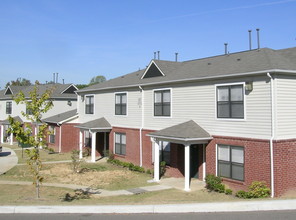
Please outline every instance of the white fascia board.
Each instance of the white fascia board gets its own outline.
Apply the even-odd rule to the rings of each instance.
[[[213,139],[212,137],[204,138],[180,138],[176,137],[162,136],[155,135],[151,134],[147,134],[147,136],[155,138],[170,140],[175,140],[185,142],[201,141],[211,140]]]
[[[77,90],[79,89],[73,84],[71,84],[60,93],[62,94],[68,89],[72,86]]]

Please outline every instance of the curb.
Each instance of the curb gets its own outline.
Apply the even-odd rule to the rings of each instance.
[[[148,213],[152,214],[169,213],[198,213],[221,212],[239,212],[262,211],[296,210],[296,200],[286,200],[264,201],[259,201],[234,202],[216,203],[206,203],[184,204],[158,205],[121,205],[117,206],[111,205],[89,206],[0,206],[0,213],[6,214],[25,213],[43,213],[52,214],[57,213],[61,214],[62,213],[101,214],[110,214],[114,213],[119,214],[131,214]]]

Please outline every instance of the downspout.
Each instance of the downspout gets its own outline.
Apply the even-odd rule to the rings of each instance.
[[[144,91],[142,87],[140,85],[139,88],[141,91],[141,124],[139,137],[140,147],[140,167],[144,166],[143,165],[143,150],[142,137],[142,133],[144,122]]]
[[[62,124],[57,123],[57,125],[58,125],[60,129],[59,130],[59,153],[61,153],[61,147],[62,139],[61,141],[62,137],[62,125],[61,127]]]
[[[274,195],[274,156],[273,143],[275,131],[274,132],[275,123],[274,119],[275,119],[274,99],[274,78],[269,74],[271,73],[267,73],[267,75],[270,79],[270,89],[271,107],[271,129],[270,146],[270,155],[271,181],[271,196],[273,199]]]

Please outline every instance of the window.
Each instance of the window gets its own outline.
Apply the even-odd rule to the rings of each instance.
[[[122,133],[115,133],[115,154],[121,155],[125,155],[126,153],[126,134]]]
[[[222,145],[218,145],[218,176],[230,178],[235,180],[239,180],[243,181],[244,179],[244,151],[243,147],[234,146]]]
[[[33,110],[28,107],[30,106],[27,106],[30,105],[31,101],[29,104],[28,102],[28,105],[26,106],[26,114],[31,115],[33,114],[32,111]]]
[[[170,143],[165,141],[161,141],[160,144],[160,161],[165,161],[166,163],[166,165],[170,165]]]
[[[13,102],[10,101],[6,102],[6,114],[12,114],[12,103]]]
[[[87,147],[91,147],[92,141],[92,134],[88,131],[84,131],[84,146]]]
[[[94,96],[86,96],[85,99],[86,100],[85,103],[85,113],[88,114],[93,114],[94,112]]]
[[[231,85],[229,86],[218,86],[217,89],[217,118],[232,118],[243,119],[244,117],[244,100],[243,85]]]
[[[49,132],[50,130],[49,139],[49,143],[54,144],[55,142],[55,126],[49,126]]]
[[[171,90],[157,90],[159,91],[154,91],[154,116],[170,116],[171,114]]]
[[[126,115],[127,113],[127,93],[117,93],[119,94],[115,94],[115,115]]]

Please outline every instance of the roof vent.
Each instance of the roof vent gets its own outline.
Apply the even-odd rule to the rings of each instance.
[[[228,43],[224,43],[225,49],[225,56],[228,52],[228,48],[227,50]]]
[[[259,33],[260,29],[258,28],[256,29],[257,33],[257,37],[258,49],[257,47],[258,51],[260,48],[260,44]]]
[[[213,64],[209,62],[208,65],[209,65]]]
[[[175,56],[175,62],[178,62],[178,53],[176,51]]]
[[[237,61],[241,61],[241,58],[237,58]]]
[[[252,30],[248,30],[249,34],[249,50],[252,50],[252,46],[251,35]]]

